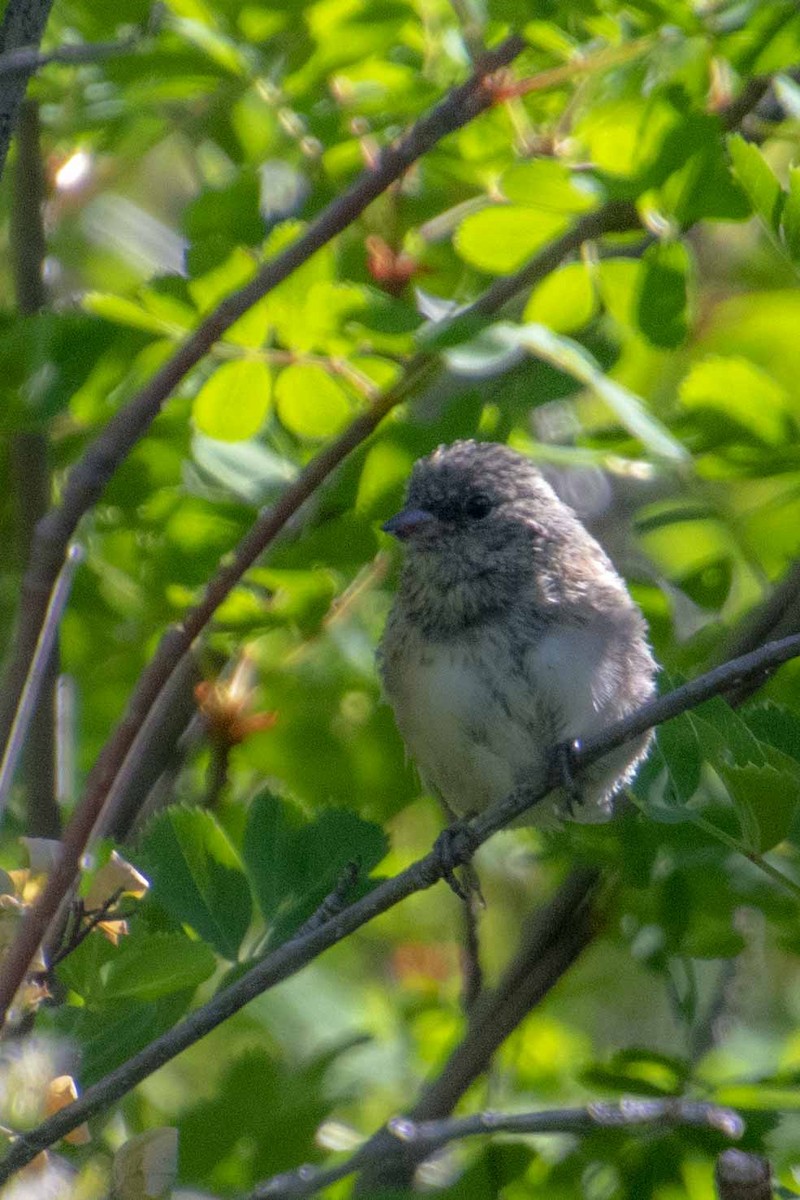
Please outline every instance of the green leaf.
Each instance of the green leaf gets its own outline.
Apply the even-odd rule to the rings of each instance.
[[[152,882],[152,895],[174,918],[188,925],[225,957],[233,960],[250,923],[252,912],[250,888],[234,848],[212,814],[200,809],[175,806],[160,814],[149,827],[143,842],[139,863]]]
[[[690,927],[681,937],[681,952],[692,958],[733,958],[740,954],[747,944],[743,936],[733,928],[729,917],[705,911],[701,912],[695,911],[695,919]]]
[[[688,454],[681,444],[647,410],[642,400],[627,389],[606,376],[592,355],[582,346],[568,338],[558,336],[543,326],[532,324],[521,326],[498,324],[492,328],[492,334],[502,343],[521,347],[573,377],[590,389],[611,408],[622,425],[635,436],[656,456],[682,462],[687,460]]]
[[[637,323],[645,337],[654,345],[666,348],[678,347],[686,338],[688,330],[688,279],[691,260],[686,247],[680,242],[660,242],[648,248],[643,257],[643,267],[637,309]]]
[[[512,203],[550,212],[565,214],[579,214],[589,211],[597,206],[601,198],[601,190],[595,180],[590,177],[574,174],[562,163],[554,159],[541,158],[513,166],[505,172],[500,182],[500,188],[505,197]]]
[[[275,396],[278,415],[285,428],[300,438],[306,440],[322,440],[335,435],[345,426],[351,414],[351,406],[347,395],[340,385],[334,381],[326,371],[316,365],[293,364],[280,372],[275,385]]]
[[[263,917],[273,928],[273,940],[288,936],[334,888],[347,865],[356,861],[362,879],[381,861],[387,850],[387,837],[381,828],[344,809],[327,809],[312,822],[305,822],[296,807],[266,791],[258,796],[250,806],[243,844],[243,855]]]
[[[767,445],[780,445],[787,435],[789,398],[783,388],[765,371],[747,359],[740,357],[708,356],[693,366],[680,384],[679,397],[682,406],[689,411],[707,411],[723,421],[737,426],[751,437]]]
[[[214,972],[217,960],[209,946],[202,942],[192,941],[183,934],[155,933],[149,935],[123,940],[117,953],[102,970],[102,1000],[136,999],[149,1002],[178,991],[193,990]]]
[[[783,243],[790,257],[794,261],[800,263],[800,168],[794,167],[789,170],[789,190],[782,212],[781,233]]]
[[[569,221],[564,215],[520,207],[505,206],[482,211],[467,217],[458,228],[454,241],[456,251],[465,262],[490,274],[507,274],[519,269],[535,252],[566,230]]]
[[[723,761],[736,766],[745,766],[751,764],[762,767],[768,765],[765,749],[748,728],[745,722],[722,697],[714,697],[687,714],[695,729],[703,756],[713,764]]]
[[[689,1075],[689,1066],[686,1060],[645,1049],[630,1048],[614,1054],[608,1064],[593,1065],[581,1073],[582,1082],[594,1089],[611,1090],[649,1096],[666,1096],[680,1094]]]
[[[108,293],[88,292],[82,297],[81,304],[85,311],[111,322],[127,326],[162,336],[177,338],[183,334],[187,327],[185,323],[179,323],[149,309],[136,301]]]
[[[759,740],[793,758],[800,761],[800,721],[795,713],[789,708],[770,699],[758,700],[750,703],[738,713],[745,722],[748,728]]]
[[[583,262],[569,264],[552,273],[533,290],[524,310],[523,319],[526,323],[538,323],[546,326],[556,333],[567,334],[576,332],[589,322],[597,312],[599,301],[591,271]]]
[[[81,1083],[88,1086],[128,1060],[159,1036],[172,1028],[188,1009],[192,993],[175,993],[147,1003],[130,999],[117,999],[99,1006],[85,1007],[62,1006],[54,1018],[54,1024],[59,1033],[81,1048]]]
[[[795,772],[776,769],[771,765],[760,767],[752,764],[742,767],[733,767],[717,762],[714,768],[725,784],[737,813],[745,843],[750,850],[763,853],[783,841],[789,833],[797,813],[800,796],[800,768]]]
[[[800,763],[780,750],[759,740],[741,717],[719,696],[706,702],[688,716],[695,730],[704,756],[725,785],[739,820],[742,838],[749,851],[762,852],[775,846],[789,834],[800,799]]]
[[[273,568],[253,568],[248,576],[255,585],[262,585],[271,595],[267,612],[262,615],[267,624],[290,624],[299,628],[305,637],[310,637],[319,631],[322,620],[330,612],[331,604],[336,593],[336,581],[331,572],[321,568],[310,570],[277,570]]]
[[[674,796],[683,805],[688,804],[700,786],[702,761],[698,739],[694,727],[684,714],[658,727],[656,734],[658,747],[667,767]]]
[[[184,470],[184,482],[189,489],[199,495],[216,502],[234,500],[253,506],[259,506],[279,494],[297,474],[296,465],[256,442],[224,443],[198,435],[192,439],[193,464],[187,464]]]
[[[271,391],[271,375],[265,363],[245,359],[219,365],[195,397],[192,413],[194,423],[199,432],[217,440],[231,442],[246,440],[256,434],[263,424],[270,407]]]
[[[728,146],[734,173],[747,195],[755,212],[762,220],[773,236],[779,236],[781,216],[785,199],[779,182],[757,146],[747,141],[739,134],[733,134],[728,139]]]
[[[199,1095],[182,1105],[179,1121],[182,1180],[218,1194],[250,1192],[257,1181],[274,1173],[295,1168],[297,1162],[306,1162],[315,1154],[314,1137],[333,1102],[322,1082],[322,1067],[315,1061],[284,1060],[277,1050],[250,1049],[244,1053],[223,1043],[223,1070],[214,1087],[198,1089]]]

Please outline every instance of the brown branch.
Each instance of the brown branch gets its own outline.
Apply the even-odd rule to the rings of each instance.
[[[60,622],[67,602],[75,570],[82,559],[81,547],[73,546],[59,575],[45,614],[45,620],[31,659],[29,670],[24,681],[20,699],[0,763],[0,818],[4,811],[19,758],[25,743],[29,727],[43,684],[47,677]]]
[[[800,561],[794,561],[789,567],[784,577],[764,600],[746,615],[735,632],[723,643],[723,652],[720,656],[720,661],[746,653],[762,645],[768,640],[779,639],[800,631]],[[730,704],[737,705],[747,701],[755,686],[750,682],[725,695]]]
[[[732,1139],[742,1137],[745,1123],[735,1111],[709,1103],[670,1098],[663,1100],[624,1100],[617,1103],[592,1103],[583,1108],[509,1114],[483,1112],[461,1118],[418,1122],[406,1117],[397,1117],[390,1121],[380,1146],[373,1152],[384,1156],[387,1165],[404,1158],[408,1150],[413,1150],[413,1159],[420,1161],[450,1142],[497,1133],[524,1134],[558,1134],[589,1135],[602,1129],[622,1132],[653,1129],[697,1128],[717,1131]],[[327,1170],[306,1166],[297,1171],[276,1176],[256,1187],[249,1200],[303,1200],[351,1175],[362,1165],[366,1148],[362,1148],[350,1159]]]
[[[64,835],[61,856],[34,908],[29,912],[6,958],[0,984],[0,1018],[4,1019],[9,1004],[73,879],[113,781],[146,718],[174,671],[215,612],[247,570],[280,533],[288,521],[340,463],[372,434],[385,416],[437,370],[437,355],[423,352],[416,355],[397,384],[377,397],[351,424],[340,437],[313,459],[270,509],[260,516],[226,563],[208,585],[201,601],[183,620],[164,635],[150,663],[140,677],[123,718],[99,756],[89,778],[85,794]],[[543,251],[515,277],[498,281],[482,298],[454,320],[459,321],[467,315],[487,315],[513,295],[513,280],[522,280],[525,286],[544,276],[587,239],[639,226],[634,208],[627,204],[609,204],[577,222],[574,228]]]
[[[117,468],[148,429],[174,388],[241,316],[360,216],[369,204],[406,173],[407,169],[446,135],[464,126],[495,103],[486,75],[508,65],[524,48],[524,40],[513,35],[485,57],[480,72],[452,91],[393,145],[386,148],[349,188],[326,207],[291,246],[263,266],[249,283],[227,297],[209,314],[130,403],[116,413],[70,472],[59,507],[53,510],[39,523],[24,583],[12,666],[0,694],[0,742],[5,738],[18,698],[18,682],[32,652],[51,588],[78,522],[99,498]]]
[[[735,1149],[729,1149],[720,1154],[717,1160],[715,1171],[715,1181],[719,1200],[772,1200],[773,1194],[770,1163],[764,1158]]]
[[[505,971],[495,991],[482,995],[470,1016],[468,1030],[435,1078],[427,1085],[407,1118],[414,1122],[425,1122],[447,1117],[478,1076],[487,1071],[496,1052],[527,1015],[548,994],[593,939],[599,926],[593,907],[601,875],[596,869],[576,869],[570,874],[553,898],[527,920],[516,955]],[[351,1169],[364,1171],[353,1195],[367,1197],[382,1190],[401,1190],[411,1186],[415,1170],[429,1152],[415,1142],[406,1146],[403,1154],[392,1153],[391,1129],[378,1130],[360,1149]]]
[[[12,53],[22,47],[37,48],[44,33],[53,0],[8,0],[0,30],[0,54]],[[0,178],[3,171],[17,117],[32,70],[24,69],[4,77],[0,75]]]
[[[446,868],[435,849],[397,875],[380,883],[368,893],[304,936],[291,939],[251,968],[248,972],[92,1087],[73,1103],[15,1141],[0,1167],[0,1185],[40,1152],[116,1100],[258,996],[293,975],[333,945],[415,892],[428,889],[441,879]],[[800,634],[719,667],[669,693],[647,703],[573,752],[573,771],[577,775],[612,750],[636,738],[649,729],[725,692],[732,682],[757,676],[775,665],[800,656]],[[546,782],[535,794],[518,792],[486,810],[469,824],[473,850],[547,795],[562,782],[562,757],[555,754]],[[463,862],[473,853],[463,848]]]
[[[66,484],[62,505],[41,521],[23,591],[22,617],[11,677],[30,659],[32,634],[39,626],[43,606],[72,528],[101,493],[108,479],[148,426],[173,387],[237,318],[355,218],[372,199],[447,132],[462,126],[493,102],[483,74],[472,77],[417,123],[395,147],[390,148],[311,224],[304,236],[264,267],[246,287],[226,298],[127,407],[117,414],[75,467]],[[375,399],[341,436],[314,459],[274,505],[258,520],[239,545],[230,563],[211,581],[200,604],[163,637],[153,660],[140,677],[124,718],[101,753],[88,782],[87,791],[66,832],[60,859],[35,907],[30,911],[7,955],[0,985],[0,1019],[4,1019],[12,998],[71,885],[110,786],[148,712],[192,643],[239,579],[340,462],[375,430],[385,415],[436,370],[436,355],[422,351],[412,359],[399,383]],[[500,280],[452,323],[468,315],[487,316],[499,310],[517,291],[541,279],[586,239],[639,227],[634,205],[612,202],[579,221],[573,229],[544,250],[516,275]],[[512,36],[483,61],[483,69],[497,69],[520,53],[523,40]],[[16,706],[14,688],[0,688],[0,704],[10,704],[11,713],[0,711],[0,732]]]
[[[43,276],[46,243],[43,218],[45,186],[40,143],[39,110],[35,101],[25,100],[22,105],[19,118],[11,216],[11,249],[17,307],[22,317],[32,317],[46,306],[47,296]],[[55,791],[55,696],[59,659],[57,639],[42,677],[40,693],[29,727],[24,762],[25,797],[27,814],[26,828],[29,835],[57,838],[62,829]],[[18,519],[21,563],[23,567],[29,560],[37,523],[51,505],[51,482],[48,441],[45,433],[25,430],[15,433],[11,440],[11,454]]]

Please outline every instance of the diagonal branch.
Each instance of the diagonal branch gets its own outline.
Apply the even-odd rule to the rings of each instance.
[[[196,1042],[259,995],[293,975],[326,950],[413,893],[430,888],[443,877],[445,866],[435,849],[302,937],[293,938],[250,969],[247,973],[88,1090],[80,1098],[31,1131],[19,1137],[0,1166],[0,1185],[41,1151],[127,1093],[142,1080]],[[800,635],[795,635],[720,666],[673,691],[651,701],[573,750],[573,770],[577,775],[608,752],[636,738],[649,729],[683,713],[732,687],[800,656]],[[493,834],[540,801],[562,781],[561,757],[555,754],[545,784],[534,792],[517,792],[487,810],[469,824],[472,847],[478,847]],[[470,854],[464,849],[464,862]]]
[[[600,872],[593,868],[575,868],[549,902],[528,917],[514,958],[505,970],[496,989],[481,996],[470,1016],[467,1030],[435,1077],[429,1081],[407,1118],[414,1122],[427,1122],[448,1117],[477,1077],[487,1071],[497,1050],[533,1008],[545,998],[593,940],[602,922],[595,903],[600,883]],[[414,1139],[405,1144],[402,1155],[397,1153],[391,1128],[380,1129],[366,1141],[352,1161],[352,1170],[361,1172],[353,1196],[368,1197],[378,1190],[402,1190],[411,1186],[415,1170],[430,1152]]]
[[[496,103],[486,76],[512,62],[524,49],[524,39],[513,35],[484,57],[480,71],[452,91],[359,175],[352,185],[325,208],[294,243],[263,266],[249,283],[227,297],[209,314],[130,403],[116,413],[70,472],[60,504],[38,523],[24,582],[13,660],[0,695],[0,741],[4,740],[19,694],[20,682],[37,637],[47,600],[71,538],[82,516],[94,505],[122,461],[148,429],[174,388],[241,316],[354,221],[379,196],[446,135],[462,127]],[[0,171],[2,167],[2,110],[3,82],[0,77]],[[7,87],[22,77],[11,75]]]
[[[140,677],[123,718],[99,756],[88,781],[86,792],[64,835],[61,855],[42,895],[28,915],[6,957],[0,983],[0,1022],[3,1018],[52,919],[76,875],[78,866],[111,786],[150,711],[178,665],[221,604],[248,569],[285,527],[286,523],[317,490],[332,471],[373,433],[384,417],[438,370],[438,358],[433,352],[420,352],[411,360],[398,384],[381,394],[351,424],[342,435],[313,459],[270,509],[265,510],[239,544],[231,558],[211,580],[200,603],[164,635],[153,658]],[[635,209],[626,203],[611,203],[582,219],[568,232],[532,260],[515,276],[499,280],[474,304],[454,318],[454,323],[472,315],[487,316],[514,295],[514,281],[518,289],[544,277],[586,240],[610,232],[628,231],[639,226]],[[63,506],[49,515],[57,517]]]

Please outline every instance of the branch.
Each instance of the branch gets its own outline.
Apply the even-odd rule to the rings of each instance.
[[[52,510],[38,525],[25,578],[13,661],[6,684],[0,691],[0,742],[4,737],[19,696],[13,685],[27,664],[40,627],[48,597],[68,545],[82,516],[94,505],[122,461],[148,429],[174,388],[241,316],[360,216],[369,204],[406,173],[407,169],[444,137],[465,125],[496,102],[486,75],[510,64],[525,46],[523,39],[514,35],[485,57],[480,71],[450,93],[393,145],[386,148],[349,188],[327,206],[292,245],[262,267],[248,284],[227,296],[199,325],[132,401],[114,415],[69,474],[60,506]],[[0,80],[0,107],[2,102],[2,84]]]
[[[707,1103],[670,1098],[663,1100],[623,1100],[618,1103],[594,1103],[582,1108],[511,1114],[484,1112],[461,1118],[418,1123],[404,1117],[393,1118],[388,1124],[381,1151],[387,1159],[402,1159],[407,1149],[412,1146],[415,1159],[422,1160],[448,1143],[470,1137],[499,1133],[591,1135],[601,1129],[620,1130],[695,1128],[716,1130],[732,1140],[744,1134],[744,1122],[734,1110]],[[360,1164],[361,1150],[350,1159],[326,1171],[305,1166],[296,1171],[273,1177],[255,1189],[249,1200],[302,1200],[354,1173]]]
[[[30,667],[24,682],[21,696],[0,766],[0,817],[4,811],[16,768],[44,681],[48,678],[53,650],[60,621],[67,602],[74,574],[84,554],[80,547],[74,546],[67,558],[58,579],[45,615],[45,620],[31,660]]]
[[[40,522],[23,588],[20,625],[7,685],[0,689],[0,733],[11,718],[19,698],[12,682],[29,661],[46,599],[69,537],[81,516],[100,495],[107,481],[153,419],[173,387],[237,318],[363,211],[365,206],[443,135],[463,125],[493,102],[484,74],[474,76],[418,122],[395,147],[390,148],[311,224],[304,236],[260,270],[252,282],[226,298],[127,407],[116,414],[70,474],[61,505]],[[0,986],[0,1023],[75,875],[108,791],[142,723],[194,639],[251,564],[278,535],[286,523],[338,465],[376,429],[386,414],[436,371],[436,355],[422,350],[410,361],[398,383],[380,396],[337,439],[317,456],[241,541],[230,563],[212,579],[200,604],[163,637],[152,661],[140,677],[124,717],[100,755],[88,781],[86,794],[64,835],[61,856],[42,895],[24,921],[8,953]],[[468,316],[487,316],[497,311],[520,290],[541,279],[587,239],[639,228],[634,205],[613,201],[585,217],[514,276],[497,280],[482,297],[454,318],[453,324]],[[514,60],[524,43],[513,36],[483,60],[484,71]]]
[[[578,868],[572,871],[553,898],[527,919],[516,955],[506,969],[495,991],[483,995],[470,1015],[467,1031],[435,1078],[425,1088],[407,1118],[416,1122],[448,1117],[477,1077],[488,1069],[496,1051],[534,1007],[551,991],[595,937],[599,926],[593,906],[601,878],[597,869]],[[379,1130],[360,1149],[353,1169],[363,1171],[353,1195],[368,1197],[381,1190],[404,1190],[412,1185],[414,1172],[427,1153],[418,1146],[407,1146],[402,1156],[386,1152],[392,1148],[386,1129]]]
[[[32,317],[46,306],[47,299],[43,271],[46,248],[43,214],[45,187],[40,140],[39,108],[35,101],[25,100],[21,107],[18,125],[11,216],[11,246],[17,308],[23,317]],[[26,744],[24,776],[27,833],[32,836],[58,837],[62,829],[56,797],[55,694],[59,665],[59,649],[56,639],[42,678],[40,693],[31,721]],[[48,438],[45,432],[20,430],[11,437],[11,455],[23,570],[29,559],[37,522],[43,517],[52,502]]]
[[[34,908],[28,913],[6,958],[0,982],[0,1023],[4,1018],[10,1003],[52,919],[72,883],[108,793],[140,729],[171,676],[215,612],[249,568],[335,468],[373,433],[384,417],[438,370],[437,354],[421,351],[411,360],[399,382],[376,398],[337,439],[308,464],[272,507],[262,513],[225,564],[211,580],[200,603],[164,635],[153,658],[140,677],[123,718],[99,756],[87,782],[86,792],[64,835],[61,856]],[[546,248],[515,276],[497,281],[478,301],[453,319],[454,323],[473,315],[487,316],[519,289],[548,274],[568,255],[589,238],[639,227],[634,207],[625,203],[611,203],[582,219],[569,232]],[[63,510],[52,512],[39,528]]]
[[[134,35],[123,40],[97,43],[67,44],[46,52],[40,52],[36,46],[22,46],[0,56],[0,77],[23,73],[28,77],[43,67],[54,63],[68,65],[79,65],[98,61],[130,52],[136,49],[139,43],[138,36]]]
[[[7,54],[23,47],[35,49],[39,45],[46,26],[53,0],[8,0],[0,32],[0,53]],[[18,113],[32,70],[24,69],[4,77],[0,76],[0,177],[3,171]]]
[[[764,1158],[735,1149],[729,1149],[720,1154],[715,1167],[715,1179],[719,1200],[772,1200],[771,1171],[769,1162]]]
[[[16,1141],[0,1167],[0,1184],[44,1149],[131,1090],[137,1083],[192,1045],[256,997],[296,973],[323,952],[413,893],[432,887],[442,876],[445,868],[435,849],[395,876],[377,885],[372,891],[302,937],[296,937],[274,951],[227,988],[89,1089],[76,1101]],[[800,635],[795,635],[719,667],[666,695],[652,700],[573,751],[573,769],[577,775],[604,755],[659,724],[681,714],[721,693],[735,682],[744,681],[800,655]],[[487,810],[468,824],[474,848],[529,808],[544,799],[561,781],[560,757],[556,754],[544,785],[533,793],[517,792]]]

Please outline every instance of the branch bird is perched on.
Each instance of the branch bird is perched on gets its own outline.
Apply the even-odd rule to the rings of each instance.
[[[645,621],[604,551],[526,457],[500,444],[458,441],[415,463],[404,509],[383,526],[407,545],[399,589],[378,654],[384,689],[402,735],[424,781],[456,816],[469,817],[518,788],[542,786],[556,745],[598,732],[653,695],[656,666],[648,645]],[[611,815],[613,795],[633,776],[648,747],[649,735],[608,755],[581,777],[576,818],[595,822]],[[531,823],[552,820],[563,798],[531,810]]]

